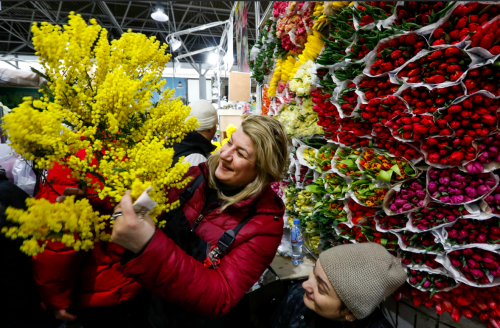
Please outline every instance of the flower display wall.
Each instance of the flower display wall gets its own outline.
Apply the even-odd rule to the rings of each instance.
[[[308,31],[310,37],[319,32],[322,45],[306,46],[299,54],[289,51],[285,60],[276,65],[271,86],[277,85],[276,97],[269,94],[275,106],[274,115],[285,125],[294,142],[297,151],[290,159],[290,169],[283,189],[287,220],[299,218],[306,234],[320,234],[316,252],[344,243],[375,242],[387,248],[408,267],[408,284],[394,295],[398,299],[404,295],[413,299],[414,304],[434,308],[438,314],[449,312],[455,321],[476,316],[490,327],[500,327],[500,293],[498,276],[500,241],[500,190],[497,170],[500,166],[500,139],[498,129],[500,59],[499,2],[352,2],[348,4],[338,1],[330,5],[318,1],[315,5],[313,30]],[[276,2],[273,21],[299,14],[301,2]],[[321,132],[309,125],[314,118]],[[305,54],[311,62],[303,61]],[[310,51],[321,47],[321,52]]]

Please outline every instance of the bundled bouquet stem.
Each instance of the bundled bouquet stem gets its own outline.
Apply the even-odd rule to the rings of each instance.
[[[46,23],[32,25],[33,43],[44,72],[35,71],[49,82],[42,88],[43,96],[38,101],[27,98],[4,119],[3,127],[8,133],[12,148],[27,160],[33,160],[38,170],[51,169],[55,163],[69,169],[79,187],[87,187],[101,199],[118,202],[127,189],[136,189],[139,194],[149,186],[153,189],[148,195],[159,205],[149,214],[155,220],[160,213],[174,208],[178,203],[169,203],[165,193],[172,187],[182,187],[190,181],[182,178],[190,166],[182,161],[171,167],[174,154],[173,148],[165,147],[179,141],[197,126],[196,118],[188,118],[190,111],[179,99],[172,99],[174,91],[166,90],[158,103],[154,104],[150,100],[154,91],[160,92],[165,83],[160,77],[170,58],[165,52],[167,45],[141,34],[129,31],[110,43],[107,32],[93,18],[88,26],[79,14],[70,13],[68,25],[63,28]],[[63,204],[51,204],[44,200],[29,200],[29,211],[8,211],[6,218],[20,224],[5,231],[13,238],[17,237],[25,239],[22,250],[33,256],[42,251],[49,240],[56,240],[78,249],[91,249],[94,241],[109,240],[109,234],[103,233],[106,217],[97,215],[87,200],[68,198]]]

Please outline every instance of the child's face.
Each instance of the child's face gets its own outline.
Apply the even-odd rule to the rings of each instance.
[[[343,320],[345,319],[351,321],[355,320],[355,318],[348,309],[342,306],[342,301],[331,284],[319,260],[318,259],[314,270],[309,276],[308,280],[303,283],[302,285],[306,292],[303,298],[304,302],[307,307],[323,317],[334,320]]]

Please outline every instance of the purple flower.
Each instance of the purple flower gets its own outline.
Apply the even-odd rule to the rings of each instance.
[[[487,147],[487,145],[485,144],[479,144],[478,147],[478,151],[479,153],[486,149]]]
[[[467,230],[460,230],[459,233],[459,238],[465,238],[469,235],[468,234]]]
[[[473,161],[475,162],[469,162],[466,166],[467,171],[470,173],[476,174],[477,173],[481,173],[484,169],[483,165],[479,162]]]
[[[418,203],[418,207],[420,207],[424,206],[424,200],[420,200]]]
[[[422,190],[424,189],[422,185],[417,182],[413,182],[410,187],[413,190]]]
[[[450,202],[450,197],[446,195],[445,196],[441,196],[439,199],[441,202],[446,203]]]
[[[460,204],[464,202],[464,196],[462,195],[453,195],[451,198],[451,202],[454,204]]]
[[[451,238],[458,238],[459,235],[457,231],[455,230],[457,229],[453,229],[449,231],[448,232],[448,236]]]
[[[447,170],[441,170],[440,172],[439,170],[440,177],[446,177],[450,176],[450,172]]]
[[[444,192],[448,191],[448,188],[445,186],[439,186],[438,189],[439,192]]]
[[[438,171],[432,171],[434,172],[430,173],[430,176],[432,180],[437,180],[439,177],[440,176]]]
[[[498,148],[494,146],[491,146],[487,148],[488,155],[491,157],[495,157],[498,153]]]
[[[495,202],[495,197],[492,195],[490,195],[486,197],[485,200],[487,203],[491,203]]]
[[[438,213],[436,216],[436,218],[441,220],[442,219],[446,216],[442,213]]]
[[[491,178],[487,178],[489,179],[485,179],[484,184],[488,186],[492,187],[496,185],[496,183],[495,179]]]
[[[405,189],[402,189],[400,192],[401,195],[405,195],[409,192]]]
[[[486,243],[487,239],[487,235],[485,234],[479,234],[476,239],[477,239],[478,242],[482,243]]]
[[[390,210],[395,212],[395,210],[396,212],[398,208],[397,207],[395,203],[394,203],[390,205]]]
[[[450,181],[449,177],[445,176],[446,177],[442,177],[439,179],[439,183],[442,185],[447,186],[450,182]]]
[[[402,207],[403,211],[407,211],[412,209],[412,205],[408,203],[407,203]]]
[[[495,204],[500,204],[500,194],[495,194],[494,196],[495,200]]]
[[[484,195],[490,191],[491,187],[486,185],[481,185],[477,187],[477,194],[480,196]]]
[[[452,187],[460,189],[463,189],[468,185],[464,182],[462,182],[452,181],[450,184]]]
[[[481,153],[478,157],[478,160],[483,163],[486,163],[487,162],[489,158],[489,154],[486,152]]]
[[[463,175],[455,173],[452,174],[452,178],[454,181],[461,182],[465,182],[465,177]]]
[[[401,195],[400,198],[406,201],[408,201],[410,197],[406,194],[407,195]]]
[[[414,191],[410,190],[409,192],[408,190],[408,195],[409,199],[414,198],[416,194]]]
[[[492,136],[489,136],[483,139],[481,144],[478,145],[480,145],[484,144],[487,145],[491,144],[493,141],[494,140]]]
[[[429,288],[431,284],[432,283],[428,280],[426,280],[423,285],[423,288]]]
[[[471,198],[476,198],[477,196],[477,192],[475,188],[471,187],[467,187],[465,190],[466,195]]]
[[[452,195],[460,195],[462,194],[462,190],[455,188],[449,188],[449,189],[448,193]]]
[[[418,199],[422,200],[424,199],[426,195],[425,191],[421,190],[417,190],[416,195],[418,198]]]
[[[484,277],[484,273],[481,270],[477,269],[471,269],[470,272],[474,277],[482,277],[480,278]]]
[[[450,222],[454,222],[457,218],[457,217],[453,215],[449,215],[447,218],[448,221]]]
[[[460,266],[461,268],[461,262],[459,260],[453,259],[451,261],[452,265],[459,268]]]
[[[476,188],[480,185],[482,184],[478,181],[473,181],[469,183],[470,187]]]
[[[437,186],[436,182],[432,181],[433,182],[429,182],[427,189],[428,189],[430,193],[433,193],[437,191],[438,184]]]
[[[401,207],[407,203],[407,201],[403,199],[397,199],[395,200],[395,204],[397,207]]]
[[[473,200],[475,199],[473,198],[471,198],[467,196],[464,196],[464,202],[469,202]]]

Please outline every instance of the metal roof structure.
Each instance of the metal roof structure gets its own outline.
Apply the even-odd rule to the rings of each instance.
[[[206,24],[212,22],[228,20],[234,1],[179,1],[161,2],[169,18],[168,22],[159,22],[152,19],[151,14],[154,10],[157,2],[153,1],[1,1],[0,20],[0,58],[15,55],[34,55],[35,51],[31,41],[31,33],[30,29],[32,22],[47,22],[60,25],[67,23],[69,14],[72,10],[87,20],[94,17],[101,26],[108,30],[110,39],[117,38],[125,31],[131,29],[135,32],[140,32],[150,36],[155,36],[163,42],[170,33]],[[181,36],[182,46],[174,55],[175,56],[205,48],[218,45],[224,27],[219,26]],[[249,51],[256,40],[255,31],[255,5],[250,1],[247,6],[248,12],[248,33]],[[205,62],[207,54],[200,54],[180,60],[192,64]],[[260,5],[260,15],[262,15],[270,2],[262,1]]]

